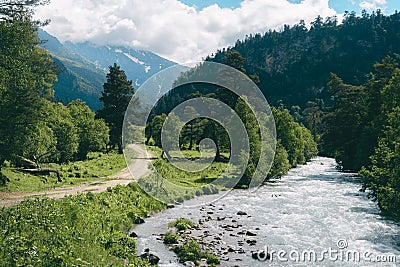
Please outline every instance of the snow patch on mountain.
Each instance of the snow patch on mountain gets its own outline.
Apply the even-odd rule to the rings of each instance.
[[[136,63],[141,65],[145,65],[145,62],[141,61],[137,58],[127,53],[123,53],[123,54]]]
[[[149,73],[150,69],[151,71],[151,66],[145,66],[145,72],[148,73]]]

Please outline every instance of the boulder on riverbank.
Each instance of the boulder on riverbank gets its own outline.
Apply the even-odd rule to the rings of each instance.
[[[267,252],[263,250],[258,251],[252,253],[252,258],[256,260],[263,261],[270,260],[271,258],[271,257],[270,253]]]
[[[145,249],[145,253],[140,256],[141,259],[144,260],[148,261],[151,265],[157,265],[160,260],[161,259],[157,256],[153,254],[151,254],[149,249]]]

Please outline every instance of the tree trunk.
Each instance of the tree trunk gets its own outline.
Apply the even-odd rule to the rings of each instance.
[[[190,127],[190,139],[189,150],[192,150],[193,144],[193,125],[191,122]]]
[[[59,173],[58,170],[50,168],[36,168],[34,169],[23,169],[20,171],[36,174],[45,174],[47,175],[51,173],[56,173],[58,180],[58,182],[60,182],[62,181]]]
[[[21,156],[18,156],[18,158],[22,161],[20,162],[23,167],[28,168],[36,169],[40,169],[40,167],[38,163],[36,162]]]
[[[161,158],[163,158],[165,153],[166,156],[168,160],[169,157],[170,159],[170,155],[168,151],[162,150]]]
[[[0,186],[3,185],[4,185],[8,182],[10,182],[10,179],[4,175],[2,173],[2,165],[3,165],[5,160],[4,158],[0,158]]]
[[[151,135],[149,135],[146,140],[145,144],[148,145],[151,137]]]
[[[120,141],[118,144],[118,152],[119,154],[123,154],[123,149],[122,144]]]

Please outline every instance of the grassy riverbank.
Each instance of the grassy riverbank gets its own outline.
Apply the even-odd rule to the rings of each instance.
[[[10,181],[0,187],[0,192],[37,192],[62,187],[67,187],[71,186],[99,180],[107,180],[107,177],[117,173],[126,166],[124,156],[113,151],[114,152],[106,153],[95,152],[89,153],[87,160],[83,161],[78,161],[62,164],[57,164],[53,163],[47,164],[42,164],[42,168],[52,168],[58,171],[62,180],[60,183],[55,174],[47,175],[34,175],[26,173],[7,165],[2,168],[2,174],[6,176]]]
[[[161,149],[153,146],[148,147],[150,154],[155,158],[152,162],[151,169],[156,170],[139,179],[138,183],[143,188],[151,195],[167,203],[179,203],[197,196],[217,193],[222,190],[226,190],[226,187],[220,186],[216,186],[210,183],[216,179],[220,179],[224,171],[228,166],[228,163],[224,162],[214,162],[210,164],[210,166],[203,170],[198,172],[188,172],[177,168],[170,163],[165,159],[158,158],[161,154]],[[183,155],[188,159],[195,159],[200,157],[200,152],[193,150],[182,150]],[[229,155],[223,155],[227,157]]]
[[[17,206],[2,209],[0,216],[1,233],[0,238],[1,249],[0,254],[0,266],[121,266],[128,262],[137,264],[132,266],[147,266],[135,258],[136,246],[135,238],[129,237],[129,230],[133,224],[165,207],[163,204],[145,194],[134,182],[127,186],[118,186],[99,194],[90,193],[67,197],[59,200],[47,199],[26,201]]]
[[[39,199],[22,202],[20,205],[3,209],[0,213],[0,223],[2,230],[0,237],[0,242],[2,249],[0,253],[0,266],[65,266],[121,266],[129,262],[133,266],[147,266],[148,264],[135,257],[136,253],[136,240],[129,236],[129,230],[135,223],[139,223],[141,219],[146,217],[165,208],[164,204],[149,196],[136,183],[132,183],[127,186],[118,186],[114,188],[110,188],[105,192],[97,194],[89,193],[58,199]],[[88,162],[77,162],[62,166],[63,177],[69,174],[72,166],[72,173],[87,170],[88,174],[99,175],[109,175],[124,166],[119,165],[122,155],[111,155],[110,161],[106,160],[105,156],[93,156]],[[172,197],[173,202],[196,196],[195,192],[189,195],[176,195]],[[223,165],[218,164],[213,168],[203,174],[207,175],[216,174]],[[179,183],[181,178],[179,173],[169,172],[169,178]],[[159,162],[163,169],[169,170],[168,164],[165,160],[157,159],[155,163]],[[188,177],[196,186],[197,174]],[[95,172],[94,166],[104,167],[104,172]],[[65,181],[72,181],[86,178],[67,177]],[[57,178],[52,177],[50,183],[54,184]],[[201,193],[216,193],[216,191],[209,190]],[[104,163],[116,164],[111,168]],[[10,187],[21,191],[21,187],[15,187]],[[31,179],[41,180],[36,176]],[[203,180],[200,184],[205,184]],[[16,184],[12,182],[8,185]]]
[[[0,266],[112,266],[123,266],[129,263],[133,266],[145,266],[149,265],[136,257],[136,240],[130,236],[130,228],[147,217],[165,208],[165,204],[149,196],[136,183],[132,183],[127,186],[118,186],[98,194],[89,193],[58,199],[39,199],[22,202],[20,205],[2,209],[0,213],[0,222],[1,228],[0,242],[2,249],[0,253]],[[170,192],[169,198],[170,202],[180,202],[200,195],[217,193],[219,189],[212,186],[206,185],[208,177],[214,179],[220,175],[226,167],[228,163],[214,163],[204,171],[200,173],[187,174],[183,177],[181,172],[173,168],[165,159],[154,159],[153,164],[158,165],[169,182],[187,186],[178,192]],[[93,157],[90,162],[74,163],[74,166],[91,171],[96,175],[91,166],[104,167],[103,175],[112,174],[113,170],[124,167],[119,164],[118,158],[122,155],[114,155],[117,162],[113,168],[103,162],[104,156]],[[64,175],[70,173],[70,166],[65,165]],[[198,152],[191,151],[189,157],[198,157]],[[156,154],[161,151],[155,149],[152,153]],[[154,171],[147,176],[155,176]]]

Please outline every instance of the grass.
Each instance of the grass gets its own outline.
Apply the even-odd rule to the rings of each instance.
[[[55,174],[47,175],[34,175],[22,172],[17,169],[7,166],[2,168],[2,172],[10,181],[4,186],[0,186],[0,192],[37,192],[62,187],[67,187],[100,180],[108,180],[107,177],[117,173],[126,166],[124,156],[113,151],[107,154],[96,152],[89,153],[87,160],[71,162],[66,164],[57,164],[53,163],[47,164],[42,164],[42,167],[48,167],[53,168],[59,171],[62,182],[59,182]]]
[[[185,231],[192,228],[196,226],[194,222],[188,219],[183,218],[179,218],[169,223],[167,227],[175,227],[177,232],[178,233],[171,232],[167,232],[164,236],[164,244],[172,245],[171,249],[176,253],[178,257],[180,262],[193,261],[197,266],[201,260],[205,259],[209,266],[216,266],[220,264],[220,261],[217,255],[211,253],[204,250],[200,244],[193,239],[188,240]],[[185,240],[182,242],[178,242],[183,239]]]
[[[157,158],[159,159],[153,160],[152,164],[156,171],[160,174],[166,179],[172,183],[179,186],[188,187],[200,187],[209,184],[215,180],[221,177],[226,168],[228,168],[228,163],[224,162],[214,162],[209,165],[206,169],[196,172],[188,172],[184,170],[179,169],[170,163],[165,159]],[[182,150],[182,154],[188,159],[196,159],[200,157],[200,152],[193,150]],[[157,147],[150,147],[149,150],[152,156],[157,156],[161,155],[161,149]]]
[[[182,202],[197,196],[217,193],[222,190],[225,190],[234,186],[234,179],[229,178],[230,175],[223,176],[225,169],[229,168],[229,164],[225,162],[214,162],[210,164],[210,166],[203,170],[198,172],[188,172],[177,168],[165,159],[160,159],[161,151],[158,147],[149,146],[147,148],[149,152],[155,159],[150,167],[155,171],[139,179],[138,183],[151,195],[160,200],[166,203]],[[189,159],[194,159],[200,157],[200,152],[192,150],[183,150],[182,153]],[[211,185],[212,181],[217,183]],[[223,155],[226,157],[229,155]]]
[[[117,186],[99,194],[89,193],[66,197],[58,200],[44,198],[26,201],[16,206],[2,209],[0,213],[0,223],[3,227],[0,232],[0,243],[3,248],[0,252],[0,266],[126,266],[127,261],[130,267],[150,265],[136,257],[136,239],[129,237],[129,229],[139,220],[165,208],[165,204],[153,198],[147,194],[134,182],[126,186]],[[12,191],[27,192],[97,180],[104,179],[108,176],[116,173],[126,165],[123,156],[113,153],[107,155],[91,153],[87,161],[77,162],[62,165],[52,164],[42,167],[52,167],[60,171],[63,182],[57,183],[56,176],[35,176],[21,173],[9,167],[4,167],[3,172],[11,181],[6,187],[0,188],[3,191]],[[173,187],[166,195],[168,200],[181,202],[187,199],[204,194],[218,193],[218,189],[213,186],[206,185],[208,181],[202,178],[214,178],[222,173],[226,163],[214,163],[200,174],[192,174],[182,177],[183,173],[172,166],[166,160],[156,159],[154,163],[164,170],[170,184],[190,185],[174,192]],[[220,262],[216,256],[202,251],[198,243],[186,243],[176,247],[177,253],[181,259],[188,258],[197,261],[205,257],[211,267]],[[174,226],[178,229],[187,229],[194,226],[193,222],[183,219],[176,219]],[[153,172],[141,180],[146,183],[157,183],[157,175]],[[193,151],[183,152],[189,157],[196,157],[200,153]],[[178,242],[177,237],[170,235],[167,242]],[[156,148],[152,148],[152,153],[162,153]],[[159,188],[149,186],[153,192]],[[167,184],[163,189],[168,188]]]
[[[163,243],[166,244],[177,244],[179,239],[179,235],[178,235],[175,233],[171,232],[167,232],[164,236]]]
[[[109,189],[105,192],[97,194],[90,193],[67,197],[59,200],[51,199],[38,199],[26,201],[16,206],[2,209],[0,213],[0,222],[1,227],[0,243],[2,248],[0,252],[0,266],[126,266],[127,261],[132,266],[149,266],[149,264],[140,260],[135,257],[136,249],[136,240],[129,236],[131,227],[139,217],[144,218],[165,208],[165,205],[148,196],[134,182],[126,186],[117,186]]]
[[[211,253],[205,252],[202,249],[199,243],[198,244],[195,240],[191,240],[180,246],[176,246],[172,249],[177,255],[181,263],[182,262],[191,261],[195,263],[196,264],[198,264],[200,260],[204,258],[209,266],[217,266],[220,262],[219,258],[215,255]]]
[[[168,227],[174,227],[179,231],[185,231],[195,226],[195,223],[192,221],[188,219],[183,218],[179,218],[174,221],[168,224]]]

